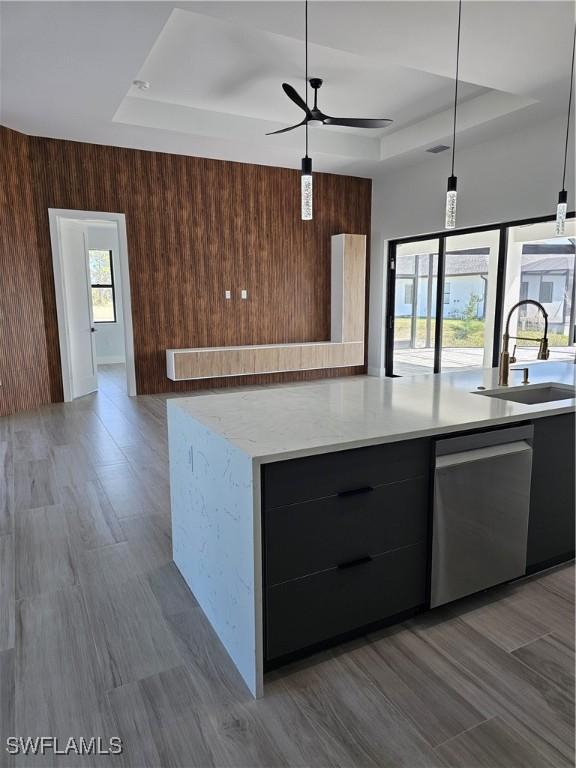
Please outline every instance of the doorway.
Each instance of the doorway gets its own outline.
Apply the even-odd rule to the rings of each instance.
[[[124,381],[127,395],[136,395],[131,304],[125,218],[123,214],[49,209],[49,214],[61,358],[64,400],[69,401],[98,390],[100,380]]]

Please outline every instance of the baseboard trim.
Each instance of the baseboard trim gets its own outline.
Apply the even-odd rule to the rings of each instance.
[[[384,377],[385,375],[385,369],[383,368],[374,367],[368,366],[367,370],[367,374],[370,376],[379,377]]]

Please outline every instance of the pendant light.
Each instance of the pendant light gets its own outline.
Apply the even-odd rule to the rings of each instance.
[[[458,94],[459,72],[460,39],[461,21],[462,0],[458,0],[458,18],[457,41],[455,84],[453,124],[452,159],[451,164],[451,174],[448,179],[447,189],[446,204],[445,226],[448,230],[455,228],[456,224],[457,188],[457,178],[454,173],[455,157],[456,129]]]
[[[308,122],[305,123],[305,140],[306,152],[301,164],[301,220],[312,220],[313,216],[313,188],[312,165],[312,160],[308,155]],[[308,0],[305,0],[305,66],[306,88],[306,106],[308,106]]]
[[[313,216],[313,189],[312,160],[307,155],[302,159],[301,172],[301,216],[302,220],[312,220]]]
[[[559,194],[556,218],[556,235],[563,235],[565,231],[565,225],[567,210],[567,191],[565,187],[566,168],[567,162],[569,135],[574,73],[576,42],[576,26],[575,28],[571,64],[570,88],[568,104],[568,109],[565,144],[562,184],[562,188]]]

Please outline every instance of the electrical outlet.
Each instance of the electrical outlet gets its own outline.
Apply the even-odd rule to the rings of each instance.
[[[230,300],[231,298],[231,291],[229,290],[225,290],[225,298],[226,300]]]
[[[248,298],[248,293],[246,289],[242,289],[241,292],[241,298],[245,300]]]

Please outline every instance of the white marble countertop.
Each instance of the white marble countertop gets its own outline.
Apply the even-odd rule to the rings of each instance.
[[[170,399],[168,407],[180,409],[260,463],[407,439],[440,434],[568,412],[575,409],[575,399],[569,399],[535,405],[527,405],[475,394],[479,385],[491,390],[498,387],[498,369],[464,369],[456,372],[389,379],[366,376],[341,378],[266,388],[247,388],[232,392]],[[576,364],[560,362],[536,362],[530,365],[530,383],[554,382],[572,385],[576,384]],[[522,373],[511,371],[510,385],[521,385]]]

